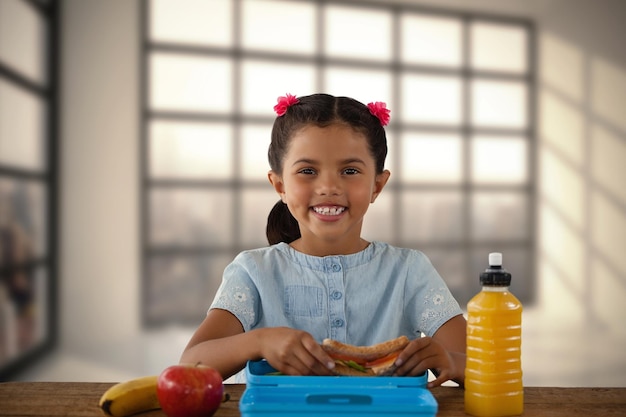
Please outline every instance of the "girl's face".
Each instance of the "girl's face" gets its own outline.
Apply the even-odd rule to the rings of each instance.
[[[298,131],[291,139],[288,151],[284,159],[282,177],[271,170],[268,178],[299,224],[302,238],[292,243],[293,247],[303,252],[318,256],[354,253],[363,249],[368,244],[360,238],[363,218],[370,204],[373,203],[384,187],[390,174],[387,170],[380,174],[376,174],[374,157],[370,154],[365,136],[346,125],[335,124],[327,127],[308,126]]]

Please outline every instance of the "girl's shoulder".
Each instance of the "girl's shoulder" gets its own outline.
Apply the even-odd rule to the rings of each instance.
[[[280,256],[287,251],[288,245],[284,243],[279,243],[269,246],[243,250],[235,257],[235,261],[243,262],[248,261],[263,260],[269,257],[275,257]]]
[[[431,275],[435,269],[431,261],[425,253],[417,249],[396,246],[382,242],[374,242],[375,246],[375,255],[372,259],[372,263],[376,263],[379,268],[390,271],[391,274],[398,276],[414,276]]]
[[[374,246],[375,254],[386,257],[391,257],[396,260],[402,259],[409,260],[426,262],[430,263],[428,257],[421,251],[417,249],[395,246],[391,244],[385,242],[373,241],[372,244]]]
[[[262,276],[268,274],[275,274],[277,270],[283,269],[287,266],[285,261],[284,248],[282,244],[278,244],[270,246],[244,250],[238,253],[234,259],[226,266],[225,275],[237,275],[244,274],[251,277]]]

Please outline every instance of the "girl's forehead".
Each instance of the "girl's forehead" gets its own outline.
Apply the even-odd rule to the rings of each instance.
[[[334,124],[322,127],[318,126],[306,126],[296,132],[291,138],[290,143],[289,150],[303,150],[307,149],[313,151],[317,149],[321,150],[334,149],[337,151],[344,149],[350,149],[353,151],[359,150],[368,152],[368,144],[365,135],[349,126],[341,124]]]
[[[306,124],[302,126],[296,131],[296,135],[303,132],[307,131],[312,132],[336,132],[342,134],[350,135],[353,134],[358,135],[362,135],[362,133],[348,123],[337,121],[327,124],[323,125],[311,124]]]

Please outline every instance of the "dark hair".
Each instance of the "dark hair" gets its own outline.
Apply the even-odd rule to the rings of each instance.
[[[366,137],[370,151],[376,163],[376,174],[383,173],[385,160],[387,153],[387,144],[385,131],[379,119],[371,113],[366,105],[349,97],[337,97],[326,94],[313,94],[313,95],[298,97],[299,102],[288,107],[285,114],[276,118],[272,129],[270,146],[268,152],[268,158],[271,169],[278,174],[282,176],[283,162],[291,139],[296,132],[306,126],[312,125],[320,127],[326,127],[335,123],[347,124]],[[290,243],[297,239],[301,236],[297,221],[291,214],[286,204],[279,200],[271,210],[267,221],[266,235],[270,245],[281,242]]]

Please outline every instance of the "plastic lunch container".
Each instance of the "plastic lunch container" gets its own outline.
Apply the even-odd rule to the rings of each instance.
[[[242,417],[271,416],[293,416],[322,415],[330,417],[350,415],[369,416],[398,415],[405,416],[435,416],[438,408],[436,400],[427,388],[427,374],[409,377],[301,376],[275,375],[276,371],[266,360],[248,362],[246,368],[247,386],[240,401],[239,406]]]

